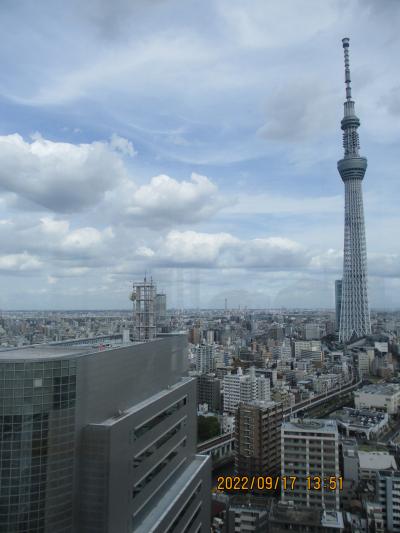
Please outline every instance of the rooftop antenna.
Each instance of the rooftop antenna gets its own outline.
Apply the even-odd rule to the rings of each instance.
[[[360,147],[358,131],[357,130],[360,125],[360,121],[355,114],[355,104],[352,99],[351,88],[351,81],[349,55],[349,43],[350,39],[346,37],[342,39],[342,41],[344,52],[345,74],[346,94],[346,100],[344,104],[344,117],[341,122],[341,128],[343,131],[343,137],[344,157],[347,158],[359,157],[359,151]]]
[[[349,52],[349,41],[350,39],[346,37],[342,39],[343,47],[344,51],[345,73],[346,93],[346,97],[347,101],[351,101],[351,78],[350,73]]]

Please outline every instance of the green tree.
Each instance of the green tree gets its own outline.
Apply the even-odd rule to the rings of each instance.
[[[198,419],[198,441],[201,442],[212,438],[220,434],[220,427],[219,422],[217,417],[211,416],[207,417],[199,415],[197,421]]]

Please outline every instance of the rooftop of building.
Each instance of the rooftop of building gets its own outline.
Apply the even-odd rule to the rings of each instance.
[[[322,419],[293,419],[290,421],[282,423],[282,429],[286,431],[296,431],[298,432],[305,431],[323,433],[333,433],[338,431],[337,424],[336,420]]]
[[[355,409],[346,407],[342,409],[334,412],[329,416],[335,419],[346,425],[363,428],[372,428],[378,424],[379,424],[385,419],[387,419],[387,414],[365,409]]]
[[[274,523],[294,523],[306,526],[320,526],[332,528],[338,528],[338,530],[342,530],[344,526],[342,513],[337,511],[324,511],[321,509],[311,508],[296,506],[291,502],[280,502],[273,505],[270,514],[270,521]]]
[[[361,390],[355,391],[355,394],[363,393],[381,395],[392,395],[400,393],[400,384],[388,383],[376,383],[374,384],[365,385]]]
[[[265,401],[255,400],[251,402],[241,403],[240,402],[240,407],[247,409],[266,409],[266,410],[277,407],[282,407],[282,403],[281,402],[271,401]]]
[[[368,452],[360,451],[358,453],[359,459],[360,469],[371,470],[389,470],[387,469],[397,470],[397,464],[395,458],[387,452],[381,451]]]
[[[56,342],[30,345],[19,347],[9,347],[0,349],[0,362],[11,362],[37,361],[74,358],[123,347],[143,344],[143,342],[124,342],[122,334],[120,335],[114,335],[68,340]],[[171,335],[181,335],[181,332],[172,334],[162,334],[149,342],[155,342],[159,341],[164,337]]]
[[[168,396],[171,391],[176,391],[183,387],[194,378],[184,376],[176,383],[163,390],[159,391],[155,394],[136,404],[130,408],[116,412],[114,416],[108,418],[98,423],[89,424],[94,427],[99,426],[110,427],[121,422],[125,418],[127,418],[136,412],[139,412],[156,401]]]

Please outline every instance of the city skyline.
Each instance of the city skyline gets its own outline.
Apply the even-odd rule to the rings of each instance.
[[[350,36],[358,111],[363,120],[363,152],[369,156],[368,181],[364,184],[371,308],[396,308],[400,295],[400,250],[396,238],[398,185],[396,171],[396,143],[400,141],[398,83],[391,64],[399,51],[400,39],[396,32],[400,11],[396,2],[324,2],[283,2],[279,7],[257,2],[252,12],[240,1],[206,3],[200,14],[190,1],[182,11],[180,2],[156,2],[149,10],[144,2],[132,3],[120,0],[110,12],[103,1],[63,6],[61,16],[48,1],[34,7],[27,4],[3,6],[2,57],[3,73],[0,88],[0,260],[1,286],[0,309],[65,309],[128,308],[131,282],[151,273],[160,290],[167,290],[169,307],[222,308],[227,297],[229,307],[334,308],[334,280],[341,276],[344,194],[334,166],[340,155],[338,125],[343,91],[341,37]]]

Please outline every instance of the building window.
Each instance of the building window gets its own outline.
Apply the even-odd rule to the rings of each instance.
[[[186,416],[183,418],[168,431],[165,433],[151,445],[146,448],[143,452],[134,457],[133,462],[133,467],[136,468],[142,463],[142,461],[153,455],[154,452],[162,446],[181,430],[186,424]]]
[[[179,524],[181,520],[194,501],[199,495],[201,491],[202,483],[203,482],[200,482],[192,493],[188,500],[186,502],[183,506],[180,512],[167,530],[166,533],[173,533],[173,532]]]
[[[184,438],[169,454],[165,456],[163,460],[157,464],[154,468],[150,470],[144,478],[139,482],[135,484],[132,493],[132,498],[135,498],[168,464],[177,456],[181,448],[186,445],[186,438]]]
[[[158,425],[167,418],[171,416],[182,408],[187,405],[187,395],[172,404],[166,409],[151,418],[142,424],[134,428],[134,435],[136,439],[140,438],[143,435]]]

